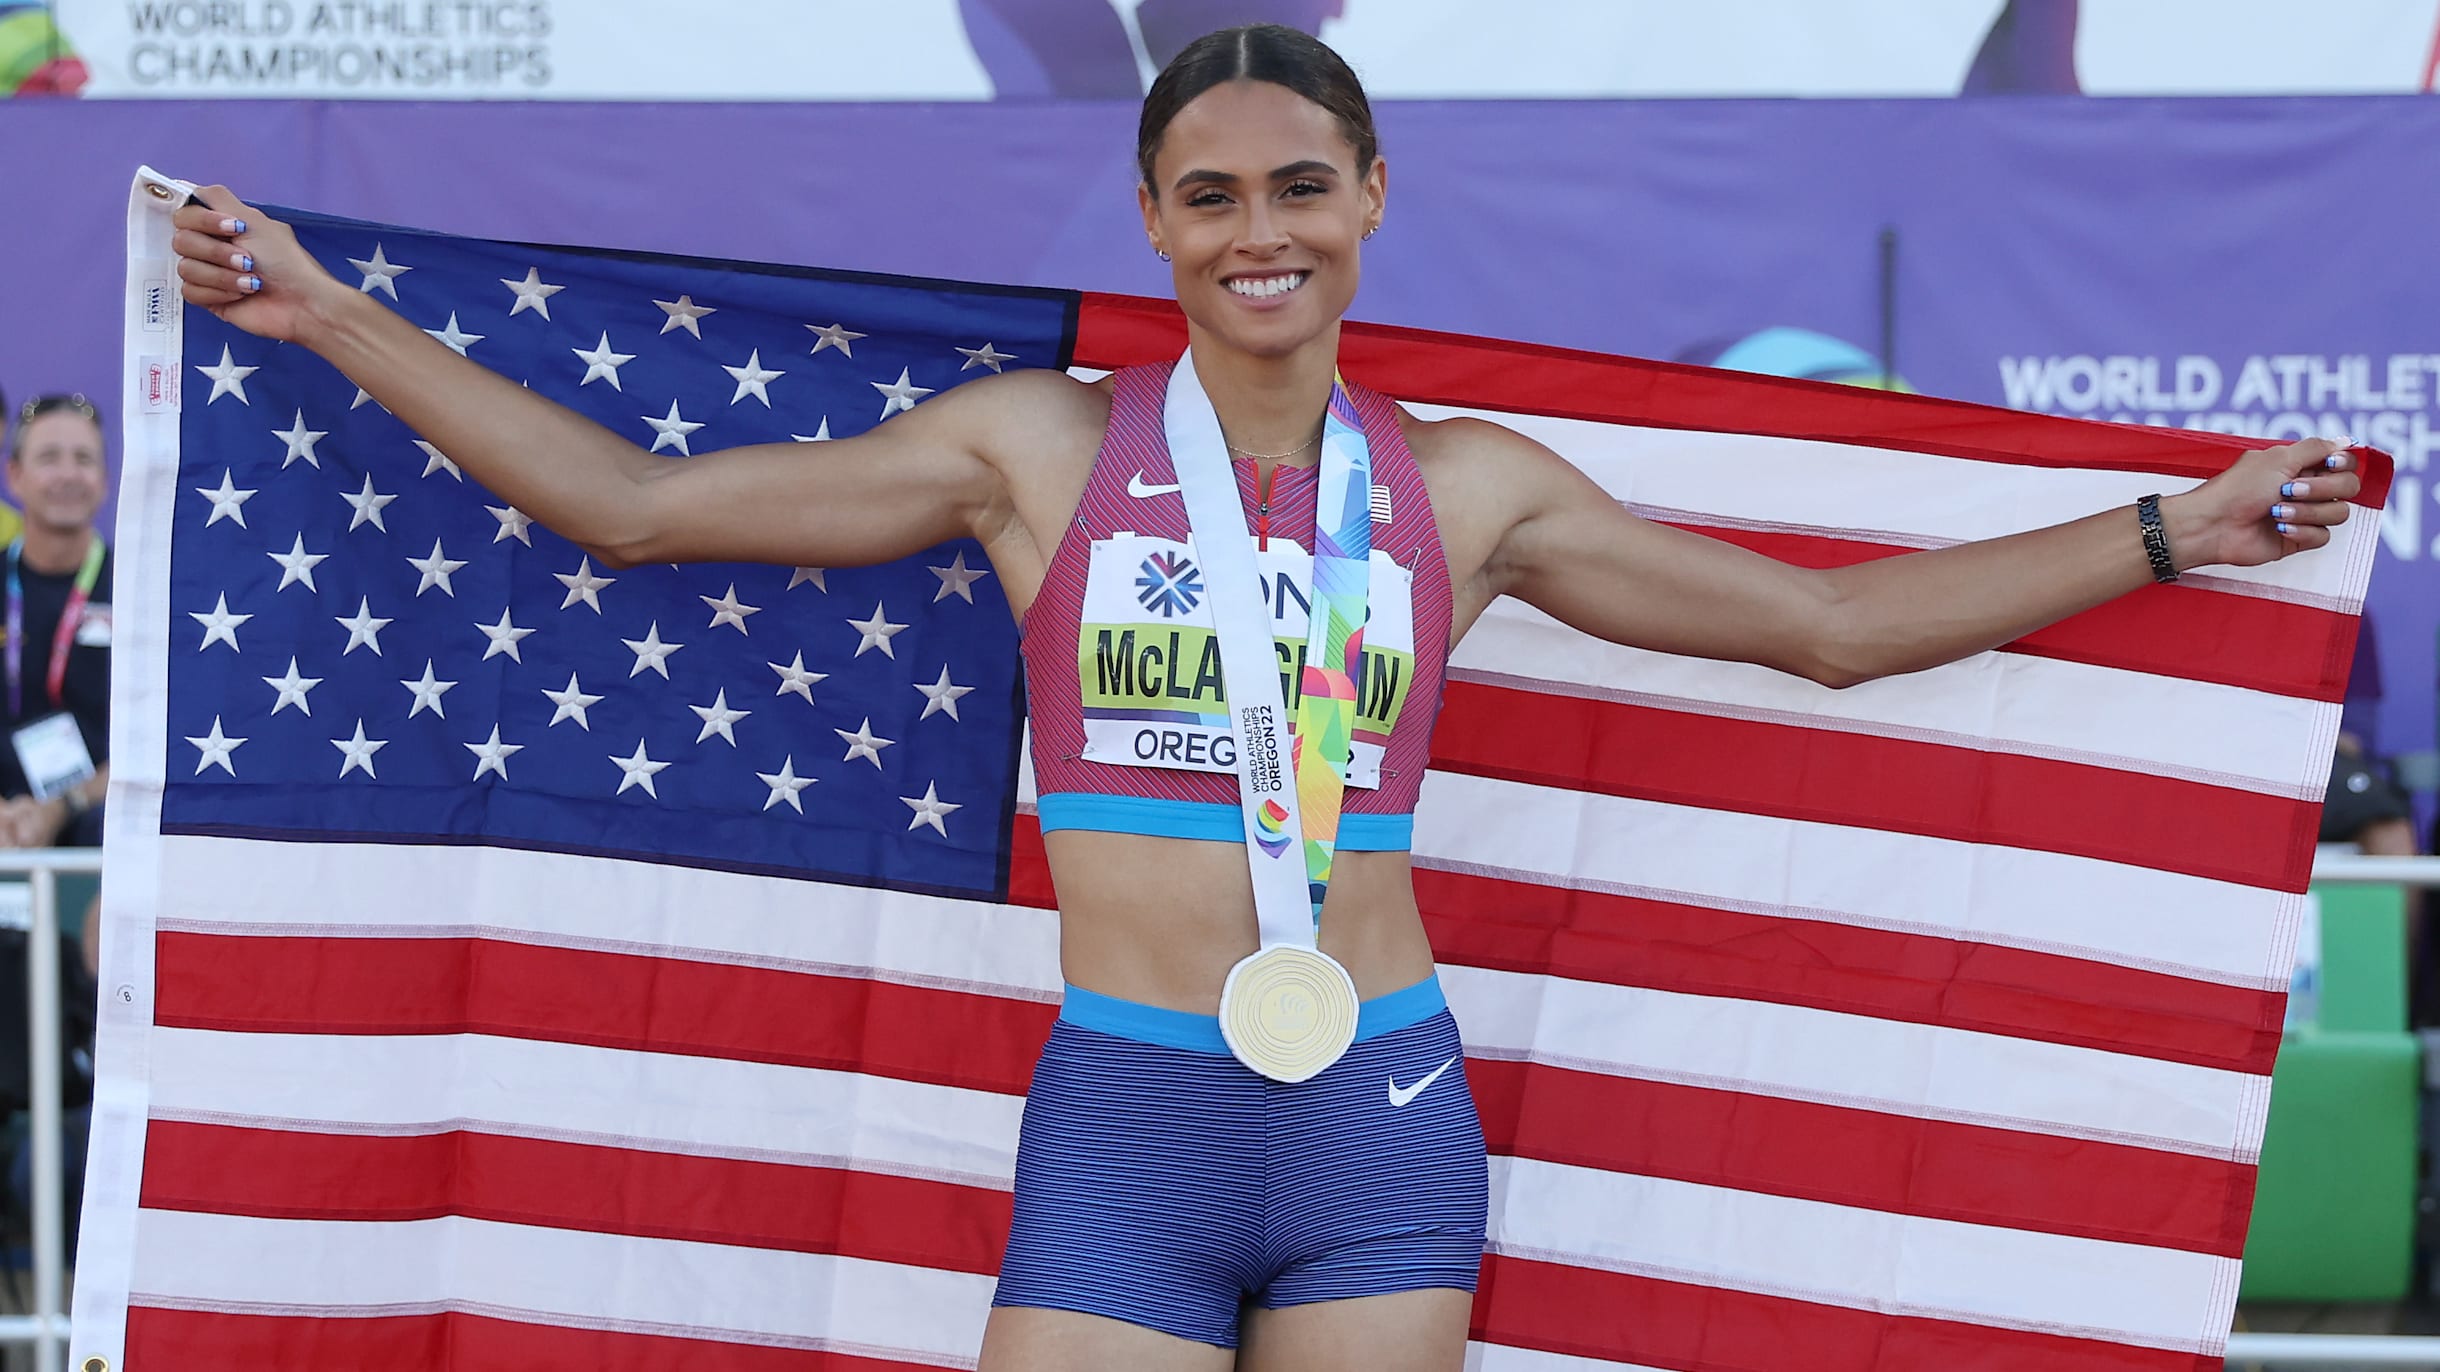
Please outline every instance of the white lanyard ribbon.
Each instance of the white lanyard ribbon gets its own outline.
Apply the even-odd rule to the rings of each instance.
[[[1315,925],[1302,849],[1303,827],[1294,778],[1291,720],[1283,695],[1270,618],[1236,480],[1216,414],[1200,384],[1190,352],[1180,358],[1170,379],[1163,417],[1167,441],[1190,524],[1190,541],[1203,565],[1238,761],[1239,791],[1262,946],[1315,946]]]

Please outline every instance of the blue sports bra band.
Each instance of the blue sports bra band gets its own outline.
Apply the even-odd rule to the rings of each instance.
[[[1036,805],[1042,831],[1078,830],[1235,843],[1245,842],[1243,817],[1237,804],[1070,792],[1040,795]],[[1350,851],[1407,851],[1412,848],[1413,814],[1350,813],[1341,815],[1337,847]]]

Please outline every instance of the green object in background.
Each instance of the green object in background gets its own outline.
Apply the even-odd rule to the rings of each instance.
[[[2243,1300],[2385,1302],[2401,1299],[2409,1287],[2415,1217],[2421,1056],[2418,1041],[2406,1028],[2405,891],[2393,886],[2343,885],[2321,888],[2320,990],[2317,1023],[2288,1033],[2277,1065],[2243,1273]]]

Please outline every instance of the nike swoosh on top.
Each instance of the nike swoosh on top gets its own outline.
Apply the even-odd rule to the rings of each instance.
[[[1452,1057],[1411,1086],[1402,1090],[1397,1084],[1393,1073],[1389,1078],[1388,1095],[1390,1105],[1394,1108],[1402,1107],[1412,1101],[1431,1085],[1457,1061],[1457,1057]]]
[[[1127,489],[1129,494],[1135,498],[1144,499],[1177,492],[1182,488],[1177,484],[1152,485],[1146,482],[1143,475],[1140,471],[1131,477]]]

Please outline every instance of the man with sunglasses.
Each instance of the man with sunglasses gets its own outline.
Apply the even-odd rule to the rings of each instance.
[[[18,409],[5,470],[7,488],[22,510],[22,528],[0,556],[0,596],[5,608],[5,640],[0,642],[0,696],[9,746],[0,752],[0,844],[15,847],[99,844],[106,781],[112,612],[110,551],[95,523],[108,489],[99,411],[81,395],[44,395]]]

